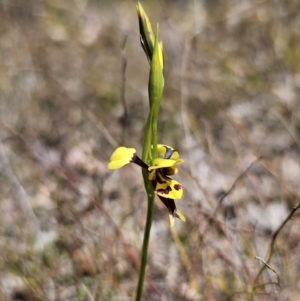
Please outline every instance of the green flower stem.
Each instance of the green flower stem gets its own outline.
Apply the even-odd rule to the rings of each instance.
[[[144,181],[146,177],[149,184],[147,192],[148,196],[148,201],[147,216],[145,228],[144,233],[143,244],[142,248],[141,263],[139,273],[139,277],[136,294],[136,299],[134,300],[138,301],[142,300],[142,296],[144,280],[145,276],[147,261],[148,253],[148,249],[150,233],[152,223],[154,207],[154,193],[153,188],[151,183],[148,179],[148,172],[143,170]]]
[[[150,233],[152,223],[154,207],[154,198],[155,196],[151,181],[148,178],[148,170],[142,169],[143,178],[144,182],[145,189],[147,193],[148,199],[148,203],[146,223],[144,233],[142,250],[141,259],[141,263],[139,273],[139,277],[136,294],[136,301],[142,300],[143,287],[146,269],[148,253],[148,249]],[[150,110],[147,121],[145,131],[144,139],[143,143],[142,160],[148,163],[151,158],[151,143],[152,115]]]
[[[151,136],[152,125],[151,127],[152,122],[152,118],[151,109],[150,111],[147,120],[146,127],[145,127],[143,143],[142,156],[142,160],[147,164],[149,164],[149,161],[152,159],[151,154],[151,142],[152,134]],[[144,183],[145,185],[145,180]],[[146,184],[145,187],[146,189]]]
[[[161,47],[158,43],[158,29],[155,38],[154,48],[151,63],[149,81],[148,89],[150,108],[145,130],[142,155],[142,160],[148,164],[151,159],[158,157],[157,145],[158,141],[157,134],[157,122],[163,88],[163,78],[162,67],[160,57],[162,53]],[[154,198],[155,196],[153,187],[151,182],[148,178],[148,170],[143,170],[144,185],[148,196],[148,203],[146,224],[145,226],[144,235],[141,258],[141,265],[140,267],[138,284],[136,294],[136,301],[140,301],[142,297],[143,287],[147,262],[149,239],[153,216],[154,204]],[[151,146],[152,148],[152,157],[151,154]]]

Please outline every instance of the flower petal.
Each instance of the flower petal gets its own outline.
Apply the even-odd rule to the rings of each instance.
[[[182,213],[178,210],[176,209],[173,214],[171,213],[173,212],[169,211],[169,215],[170,225],[171,229],[173,227],[175,223],[175,219],[174,217],[178,218],[179,219],[184,222],[186,222],[186,220]]]
[[[172,228],[174,226],[175,222],[175,220],[171,212],[169,212],[170,227]]]
[[[186,219],[182,213],[178,210],[175,211],[175,216],[181,220],[181,221],[186,222]]]
[[[179,219],[184,222],[186,221],[186,220],[182,213],[178,210],[177,209],[175,203],[173,199],[168,199],[164,197],[160,196],[159,197],[160,199],[168,209],[169,212],[170,226],[173,227],[175,222],[175,217]]]
[[[118,169],[131,162],[136,152],[136,151],[134,148],[118,147],[113,153],[111,156],[110,161],[108,165],[108,168],[112,170],[117,169]]]
[[[163,178],[165,179],[162,181],[161,180],[157,178],[157,181],[155,189],[154,189],[156,193],[160,196],[171,199],[179,199],[182,197],[183,193],[183,189],[181,184],[175,180],[167,178]]]
[[[176,205],[173,199],[169,199],[161,196],[159,196],[160,199],[167,208],[168,208],[169,212],[171,212],[173,215],[176,210]]]
[[[184,160],[180,159],[175,160],[159,158],[156,158],[152,160],[151,165],[149,168],[149,171],[156,169],[165,168],[173,166],[180,164],[184,162]]]
[[[164,168],[163,170],[163,174],[167,176],[174,175],[178,173],[178,169],[176,167],[172,166],[170,167]]]
[[[153,170],[149,172],[148,180],[149,179],[151,181],[155,181],[156,179],[156,170]]]
[[[163,157],[165,159],[170,159],[175,160],[179,159],[179,153],[175,149],[170,146],[161,144],[158,144],[158,152],[159,156]]]

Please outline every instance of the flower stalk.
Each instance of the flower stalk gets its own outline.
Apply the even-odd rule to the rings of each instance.
[[[162,51],[158,41],[158,25],[154,42],[154,47],[151,60],[150,61],[150,73],[149,77],[148,90],[150,109],[146,125],[143,146],[143,154],[142,159],[144,162],[148,162],[153,158],[157,158],[158,156],[157,146],[158,142],[157,131],[157,122],[164,82],[163,77],[162,66],[160,62],[160,55],[162,58]],[[154,209],[154,198],[155,198],[153,186],[149,178],[148,172],[143,169],[142,171],[144,184],[148,197],[148,202],[147,215],[144,233],[141,260],[141,264],[139,274],[139,278],[136,293],[136,301],[140,301],[142,298],[143,287],[147,262],[149,241]],[[150,37],[152,37],[148,42],[151,46],[150,49],[152,48],[153,38],[153,35],[150,22],[148,21],[150,32]],[[137,9],[139,15],[140,4],[138,4]],[[151,52],[149,49],[149,54],[148,61],[151,56]],[[141,31],[141,42],[142,40],[142,35],[144,31]],[[151,152],[151,144],[152,146],[152,155]],[[140,24],[140,28],[144,28]],[[145,20],[148,20],[147,15]],[[144,49],[147,55],[145,48]]]
[[[148,203],[147,214],[144,233],[140,268],[135,300],[140,301],[142,298],[143,287],[147,262],[150,233],[153,217],[155,193],[158,196],[169,211],[170,224],[172,228],[176,218],[185,221],[184,217],[177,209],[174,200],[180,199],[184,191],[181,184],[169,176],[175,175],[178,171],[176,166],[184,162],[183,161],[176,150],[169,146],[158,143],[157,125],[161,99],[164,85],[163,68],[163,52],[162,43],[158,41],[158,25],[154,35],[150,22],[140,3],[137,3],[137,10],[140,32],[140,39],[142,47],[150,64],[150,69],[148,87],[149,104],[150,108],[144,132],[142,155],[142,159],[138,158],[135,148],[119,147],[113,152],[108,165],[108,169],[118,169],[129,163],[134,163],[142,167],[142,172]]]

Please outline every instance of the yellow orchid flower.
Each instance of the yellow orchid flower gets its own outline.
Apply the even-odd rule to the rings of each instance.
[[[175,217],[185,222],[185,218],[177,209],[174,200],[177,200],[181,198],[183,194],[183,189],[181,184],[177,181],[170,178],[169,176],[176,174],[178,170],[176,166],[184,162],[179,156],[178,152],[170,146],[159,144],[158,147],[158,155],[162,158],[156,158],[152,160],[150,166],[144,162],[136,155],[136,151],[134,148],[118,147],[112,154],[107,167],[112,170],[118,169],[129,163],[134,163],[145,169],[147,169],[149,173],[149,179],[153,186],[154,190],[169,211],[170,225],[173,226]]]

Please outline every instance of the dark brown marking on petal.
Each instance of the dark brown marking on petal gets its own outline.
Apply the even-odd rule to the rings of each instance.
[[[165,146],[166,150],[166,153],[164,155],[164,159],[169,159],[172,155],[175,150],[173,150]]]
[[[167,180],[162,182],[163,183],[167,182],[165,181],[170,180],[172,179],[165,174],[166,168],[162,168],[158,170],[159,174],[161,177],[162,178],[165,180]]]
[[[162,188],[157,190],[157,192],[161,192],[160,193],[168,195],[171,190],[172,192],[172,188],[169,186],[167,186],[166,189],[162,189]]]
[[[174,201],[174,199],[170,199],[160,196],[159,197],[160,199],[168,209],[169,211],[172,215],[172,216],[177,218],[180,219],[179,215],[177,214],[177,210],[176,205]]]
[[[175,191],[176,189],[177,191],[182,189],[182,185],[180,184],[175,184],[174,187]]]
[[[140,159],[136,154],[137,153],[134,153],[130,161],[131,162],[136,164],[143,168],[147,169],[150,167]]]
[[[177,209],[176,208],[176,207],[175,203],[173,199],[169,199],[161,196],[159,196],[160,199],[168,209],[170,213],[174,216],[175,213]]]
[[[156,176],[157,182],[161,184],[166,183],[166,181],[164,181],[164,177],[162,173],[161,174],[160,169],[157,173],[157,178]]]
[[[169,175],[174,175],[174,171],[172,167],[166,167],[168,168],[163,168],[162,173],[163,175],[167,177]]]
[[[169,191],[168,191],[164,189],[157,189],[157,193],[158,192],[162,194],[169,194]]]

